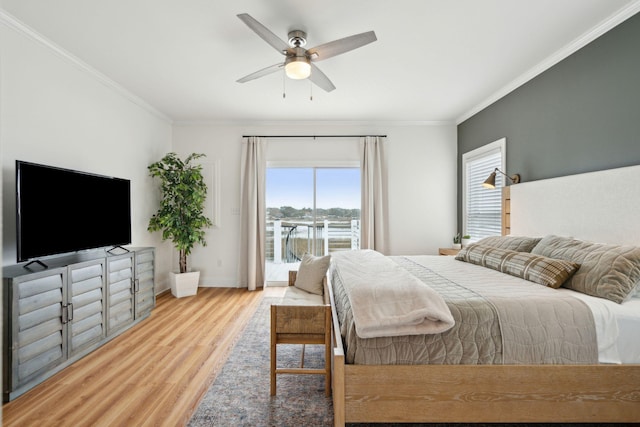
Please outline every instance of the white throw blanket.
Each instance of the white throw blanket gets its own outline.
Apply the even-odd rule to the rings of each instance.
[[[357,335],[362,338],[441,333],[451,328],[455,322],[448,307],[441,296],[435,291],[394,262],[378,252],[370,250],[346,251],[332,254],[332,262],[343,283],[350,301]]]

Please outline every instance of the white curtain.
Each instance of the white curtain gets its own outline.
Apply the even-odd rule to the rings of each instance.
[[[384,157],[384,141],[383,137],[366,136],[361,138],[360,143],[362,201],[361,220],[361,249],[374,249],[386,255],[388,250],[388,223],[387,180],[386,161]]]
[[[239,275],[240,285],[252,290],[264,286],[265,278],[265,194],[266,164],[264,153],[266,144],[260,137],[250,137],[243,142],[242,151],[241,178],[241,227],[240,240]]]

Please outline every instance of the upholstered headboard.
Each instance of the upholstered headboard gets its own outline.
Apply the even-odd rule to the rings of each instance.
[[[627,167],[517,184],[510,187],[510,220],[511,234],[518,235],[539,236],[554,234],[574,237],[595,242],[640,245],[640,166]]]

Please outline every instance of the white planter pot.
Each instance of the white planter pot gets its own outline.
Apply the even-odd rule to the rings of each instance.
[[[200,272],[196,270],[196,272],[178,273],[170,272],[171,294],[177,298],[196,295],[198,287]]]
[[[462,245],[458,243],[458,244],[453,243],[455,244],[452,244],[452,249],[461,249]]]
[[[470,244],[471,240],[469,239],[462,239],[462,244],[461,242],[462,247],[466,247]]]

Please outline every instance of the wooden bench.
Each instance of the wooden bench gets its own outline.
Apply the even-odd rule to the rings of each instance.
[[[323,280],[324,295],[316,295],[294,287],[297,271],[289,271],[289,284],[282,302],[271,305],[271,384],[270,391],[272,396],[276,394],[276,374],[312,374],[325,375],[325,391],[327,396],[331,395],[331,335],[332,319],[327,278]],[[277,368],[277,344],[303,344],[300,368]],[[325,344],[325,364],[324,369],[304,368],[304,344]]]

